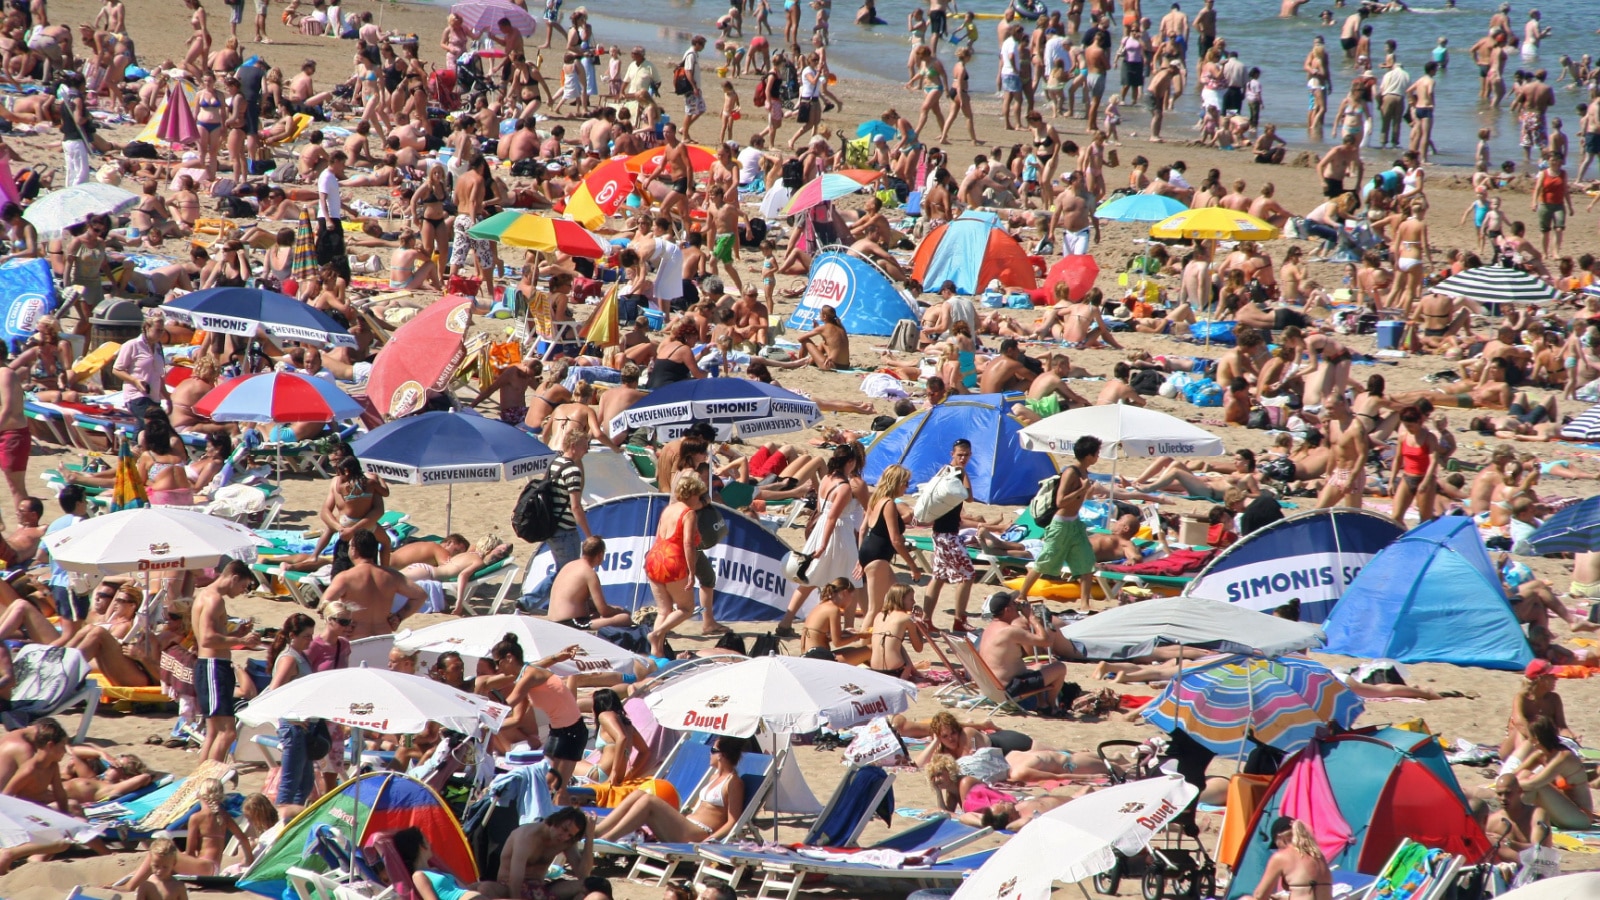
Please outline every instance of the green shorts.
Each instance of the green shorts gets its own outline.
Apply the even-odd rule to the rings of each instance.
[[[1060,395],[1052,393],[1040,398],[1028,399],[1024,401],[1024,405],[1042,418],[1046,418],[1061,412]]]
[[[1061,581],[1063,571],[1069,571],[1074,578],[1091,574],[1096,564],[1096,559],[1085,524],[1079,518],[1056,516],[1044,533],[1042,551],[1036,556],[1033,567],[1040,575]]]
[[[731,264],[733,260],[733,253],[735,236],[731,234],[722,234],[717,236],[712,251],[712,257],[724,263]]]

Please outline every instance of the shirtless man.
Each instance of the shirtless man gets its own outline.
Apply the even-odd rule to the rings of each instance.
[[[1328,508],[1338,505],[1354,508],[1363,507],[1366,478],[1366,464],[1371,443],[1360,419],[1354,416],[1347,401],[1342,393],[1334,393],[1326,400],[1324,421],[1330,451],[1329,474],[1322,491],[1318,497],[1317,508]]]
[[[1525,83],[1518,93],[1521,103],[1521,135],[1519,141],[1523,147],[1526,161],[1531,161],[1532,156],[1545,147],[1549,140],[1547,113],[1555,101],[1554,89],[1547,83],[1548,73],[1544,68],[1533,72],[1533,79]]]
[[[328,121],[320,106],[333,96],[332,92],[315,93],[313,78],[317,65],[314,60],[307,59],[302,65],[300,73],[293,77],[288,86],[286,100],[291,112],[310,115],[317,121]]]
[[[352,640],[379,634],[392,634],[400,624],[419,610],[428,597],[424,590],[400,572],[377,565],[379,549],[377,539],[370,531],[359,530],[351,537],[349,552],[352,567],[334,576],[323,596],[323,604],[338,600],[350,604],[355,611]]]
[[[1130,387],[1131,368],[1127,362],[1119,361],[1113,368],[1112,378],[1104,385],[1094,402],[1096,406],[1110,405],[1121,403],[1142,407],[1146,405],[1146,398]]]
[[[398,548],[391,553],[390,564],[408,578],[417,581],[434,581],[443,584],[454,578],[457,583],[457,605],[452,612],[457,615],[467,615],[465,600],[470,592],[468,587],[473,573],[506,557],[513,549],[510,544],[501,543],[489,550],[487,554],[479,553],[463,535],[451,534],[439,542],[417,541]],[[312,558],[306,565],[320,565],[321,558]]]
[[[799,337],[799,342],[808,359],[799,361],[801,365],[809,362],[825,372],[850,367],[850,352],[849,337],[839,320],[835,307],[823,306],[819,316],[820,322],[816,328]]]
[[[18,525],[5,537],[5,541],[10,547],[19,561],[30,562],[40,555],[40,545],[46,529],[39,524],[45,507],[39,498],[28,497],[17,504]]]
[[[627,610],[612,606],[606,601],[598,570],[604,560],[606,549],[604,540],[599,535],[590,535],[582,544],[580,558],[568,563],[558,571],[552,585],[547,616],[552,621],[587,630],[610,626],[625,626],[631,623],[631,613]]]
[[[1428,161],[1428,150],[1432,144],[1431,137],[1433,126],[1436,82],[1434,77],[1438,70],[1437,62],[1429,61],[1424,66],[1424,74],[1415,80],[1406,90],[1406,99],[1412,115],[1412,125],[1409,137],[1409,148],[1424,163]]]
[[[1008,337],[1001,342],[998,355],[988,363],[980,377],[979,393],[1003,393],[1026,390],[1035,378],[1034,370],[1023,363],[1024,356],[1016,339]]]
[[[757,286],[752,284],[745,286],[742,297],[732,305],[735,316],[735,325],[750,337],[751,342],[763,347],[770,343],[770,314],[768,308],[759,298]]]
[[[543,410],[537,422],[529,419],[528,393],[539,383],[542,373],[542,364],[536,357],[525,356],[515,364],[502,369],[491,383],[483,388],[469,404],[470,408],[475,408],[492,393],[498,392],[499,418],[504,423],[516,426],[527,424],[534,427],[541,427],[549,411]]]
[[[226,601],[255,588],[259,583],[247,564],[239,560],[229,560],[213,583],[195,592],[192,610],[193,629],[198,659],[194,668],[194,685],[200,712],[205,721],[205,740],[201,758],[222,763],[231,751],[237,732],[234,713],[236,680],[231,651],[234,644],[242,644],[247,649],[257,649],[259,639],[253,632],[241,638],[230,630]]]
[[[1120,560],[1130,563],[1141,562],[1143,553],[1134,540],[1142,524],[1138,515],[1128,514],[1117,518],[1111,525],[1109,534],[1091,534],[1089,539],[1098,562],[1108,562]]]
[[[1048,368],[1033,379],[1028,389],[1026,400],[1013,408],[1013,414],[1030,423],[1068,409],[1073,409],[1089,405],[1088,401],[1074,391],[1066,384],[1066,379],[1071,376],[1073,368],[1069,357],[1064,354],[1052,354],[1048,360]]]
[[[1360,185],[1364,176],[1364,163],[1361,158],[1359,144],[1360,136],[1356,134],[1346,134],[1339,145],[1329,150],[1319,161],[1317,167],[1318,177],[1322,179],[1324,184],[1323,195],[1331,199],[1348,192],[1344,181],[1353,171],[1356,185]]]
[[[1016,592],[1000,591],[989,597],[984,605],[992,620],[984,628],[978,653],[1010,696],[1037,694],[1037,708],[1042,715],[1053,715],[1059,712],[1057,700],[1066,676],[1066,665],[1058,660],[1036,669],[1027,666],[1025,658],[1050,647],[1051,638],[1048,630],[1035,616],[1031,605],[1018,603]]]
[[[514,896],[538,897],[550,900],[569,900],[583,896],[583,879],[587,878],[593,868],[593,839],[589,835],[589,823],[584,813],[575,807],[564,807],[539,822],[518,827],[509,834],[502,849],[500,870],[496,881],[509,887]],[[544,875],[559,856],[565,856],[567,873],[578,881],[547,882]]]
[[[1100,239],[1098,220],[1093,215],[1093,200],[1083,188],[1080,173],[1074,170],[1062,176],[1064,187],[1056,199],[1047,236],[1060,233],[1062,237],[1062,251],[1064,255],[1085,255],[1089,253],[1091,232],[1097,245]]]
[[[28,727],[16,730],[0,741],[0,793],[47,806],[53,802],[64,815],[74,815],[60,774],[60,764],[68,749],[67,734],[54,718],[44,718]]]
[[[1340,40],[1340,45],[1347,59],[1354,60],[1361,33],[1362,28],[1369,13],[1365,5],[1361,5],[1356,11],[1346,18],[1341,27]]]
[[[1149,141],[1153,143],[1164,143],[1161,133],[1168,102],[1181,73],[1180,63],[1175,60],[1170,60],[1152,73],[1148,83],[1145,98],[1145,106],[1151,112]]]
[[[619,385],[611,387],[602,394],[597,405],[598,420],[605,425],[605,430],[590,432],[594,434],[609,434],[609,424],[616,417],[646,395],[638,386],[641,370],[640,366],[630,361],[623,363],[620,369]]]
[[[1219,359],[1215,380],[1220,384],[1226,384],[1237,378],[1242,378],[1248,383],[1255,384],[1259,375],[1256,358],[1256,354],[1264,345],[1264,340],[1258,331],[1248,326],[1236,327],[1236,347],[1223,354]]]
[[[1277,227],[1282,228],[1293,215],[1275,199],[1275,185],[1269,181],[1261,187],[1259,194],[1250,204],[1247,211],[1251,215]]]

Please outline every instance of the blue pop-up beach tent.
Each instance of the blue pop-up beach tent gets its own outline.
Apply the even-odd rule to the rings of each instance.
[[[841,251],[827,251],[817,255],[810,269],[806,291],[786,325],[789,330],[807,331],[815,327],[822,307],[833,305],[845,330],[852,335],[891,336],[898,322],[904,319],[918,321],[920,317],[913,304],[902,295],[890,279],[873,264]]]
[[[1049,454],[1023,449],[1017,436],[1023,425],[1008,413],[1011,402],[999,393],[955,396],[934,407],[907,415],[880,435],[868,450],[863,478],[874,485],[888,466],[898,464],[912,471],[912,485],[926,482],[943,466],[949,464],[953,442],[964,437],[972,443],[972,457],[967,469],[974,500],[983,503],[1009,505],[1027,503],[1038,490],[1039,481],[1058,472]]]
[[[1472,517],[1446,516],[1415,527],[1373,558],[1348,585],[1325,624],[1328,640],[1325,652],[1363,658],[1388,658],[1410,663],[1437,662],[1511,670],[1522,669],[1533,658],[1525,637],[1514,616]]]

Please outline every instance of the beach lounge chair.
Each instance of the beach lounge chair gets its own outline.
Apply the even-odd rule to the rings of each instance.
[[[850,769],[840,781],[833,795],[813,822],[800,845],[815,847],[854,847],[858,838],[891,790],[895,779],[894,775],[877,766],[857,766]],[[697,885],[709,879],[724,882],[735,889],[748,869],[759,862],[746,859],[737,851],[730,852],[725,856],[718,853],[721,848],[709,847],[699,852],[700,866],[694,880]]]
[[[743,753],[737,765],[737,770],[744,787],[744,800],[740,815],[723,839],[724,843],[738,840],[748,832],[754,832],[753,821],[756,813],[764,805],[775,781],[779,757],[756,753]],[[637,844],[634,864],[627,878],[636,883],[659,887],[666,884],[673,876],[680,865],[697,860],[699,847],[705,842],[683,843],[650,842]],[[709,770],[683,805],[683,809],[693,809],[701,792],[710,786],[715,773]]]
[[[710,768],[711,746],[705,735],[692,734],[683,736],[658,766],[652,777],[672,784],[682,798],[685,794],[685,787],[693,788],[701,783]],[[635,852],[632,845],[599,841],[596,846],[596,853],[603,855],[630,856]],[[607,807],[584,806],[585,812],[603,818],[613,810]],[[584,787],[569,788],[569,795],[580,799],[593,794]],[[680,805],[686,812],[688,807]]]
[[[654,484],[658,476],[656,465],[656,454],[651,448],[633,444],[623,444],[622,449],[634,466],[640,477],[646,481]]]
[[[944,856],[991,834],[991,828],[974,828],[943,816],[924,822],[863,849],[870,851],[885,850],[917,858],[931,856],[939,861],[932,865],[895,868],[847,858],[855,850],[835,848],[798,848],[766,853],[748,852],[751,864],[759,867],[763,879],[755,895],[758,900],[793,900],[806,880],[821,876],[863,891],[904,894],[916,888],[946,886],[957,883],[969,872],[987,860],[994,850],[986,850],[945,860]],[[707,853],[722,853],[722,848],[708,847]]]
[[[1367,891],[1359,896],[1364,900],[1441,900],[1450,893],[1457,872],[1463,861],[1460,857],[1442,850],[1430,849],[1407,838],[1402,840]]]
[[[520,567],[513,554],[472,573],[466,587],[469,598],[479,586],[486,585],[496,586],[495,595],[490,605],[490,614],[496,614],[510,597],[513,586],[520,585]],[[457,584],[454,578],[441,582],[444,592],[454,596],[457,590]]]
[[[1029,711],[1021,704],[1025,701],[1040,696],[1047,691],[1043,688],[1020,695],[1010,695],[981,657],[971,639],[965,635],[946,632],[943,637],[947,650],[967,673],[971,691],[976,693],[967,701],[975,711],[991,706],[993,713],[1014,712],[1018,714],[1025,714]]]

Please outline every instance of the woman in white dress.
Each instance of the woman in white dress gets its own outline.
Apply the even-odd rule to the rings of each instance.
[[[857,495],[856,487],[860,482],[861,458],[853,444],[836,448],[827,463],[825,474],[818,486],[817,496],[819,505],[814,525],[801,552],[811,559],[805,569],[803,583],[797,583],[786,611],[775,632],[780,636],[794,636],[791,624],[814,587],[838,578],[845,578],[860,586],[857,536],[864,517],[864,509]],[[847,619],[853,620],[854,610],[847,610]]]

